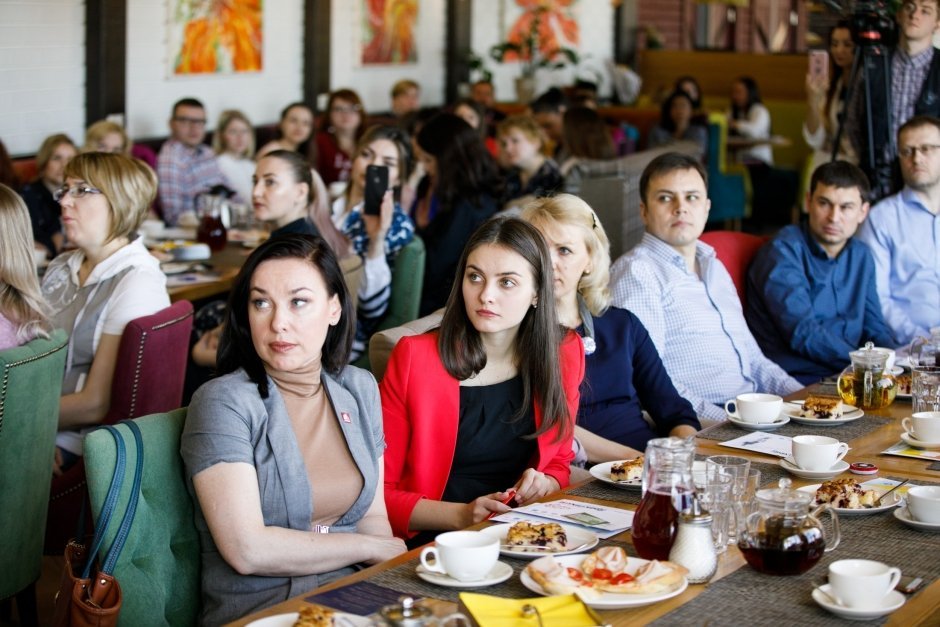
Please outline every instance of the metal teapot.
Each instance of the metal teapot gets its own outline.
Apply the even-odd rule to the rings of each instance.
[[[386,606],[380,609],[379,614],[385,626],[392,627],[437,627],[446,625],[455,621],[461,621],[455,624],[471,625],[469,619],[463,614],[458,612],[439,618],[435,616],[431,608],[425,606],[417,605],[412,597],[404,596],[399,599],[400,603]]]

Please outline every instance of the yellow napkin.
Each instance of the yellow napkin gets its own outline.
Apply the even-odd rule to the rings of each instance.
[[[524,616],[522,609],[527,604],[536,607],[542,618],[542,625],[554,627],[592,627],[602,624],[595,614],[575,595],[566,595],[543,597],[528,599],[508,599],[482,594],[465,592],[459,594],[460,601],[480,627],[537,627],[539,623],[537,618],[533,615],[529,617]]]

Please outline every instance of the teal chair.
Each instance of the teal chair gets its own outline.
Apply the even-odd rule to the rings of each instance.
[[[395,259],[392,281],[392,291],[387,312],[376,332],[394,328],[416,319],[418,315],[423,283],[426,255],[425,245],[419,236],[415,235],[411,242],[400,251]],[[353,365],[370,369],[368,350]]]
[[[744,165],[728,163],[727,150],[728,124],[725,115],[721,113],[711,113],[708,120],[708,152],[707,156],[708,194],[711,204],[708,223],[723,222],[735,230],[740,230],[741,220],[751,215],[751,200],[752,192],[750,176]]]
[[[22,346],[0,352],[0,599],[16,598],[20,624],[37,625],[35,584],[41,573],[43,536],[46,523],[47,495],[41,487],[48,485],[51,480],[62,381],[67,351],[67,334],[61,330],[55,330],[49,339],[36,339]]]
[[[167,413],[147,416],[135,420],[142,433],[144,453],[141,492],[134,522],[113,573],[122,588],[123,600],[119,625],[196,625],[200,604],[200,545],[194,522],[194,507],[187,488],[179,447],[186,412],[184,408]],[[115,442],[109,433],[100,430],[87,434],[84,446],[87,481],[93,514],[97,520],[113,474],[116,458]],[[134,439],[128,427],[118,422],[117,428],[124,439],[127,452],[127,466],[125,480],[116,511],[123,515],[133,477],[136,455]],[[102,546],[100,555],[106,555],[119,525],[112,522]]]

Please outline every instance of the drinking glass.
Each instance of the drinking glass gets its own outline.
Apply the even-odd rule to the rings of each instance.
[[[934,366],[914,367],[912,371],[912,399],[913,413],[929,411],[940,411],[940,367]]]
[[[756,494],[761,485],[761,470],[754,468],[750,468],[746,477],[745,490],[741,500],[742,506],[742,518],[738,522],[738,529],[743,528],[744,522],[749,515],[757,510],[758,504]]]
[[[712,525],[711,529],[715,551],[719,554],[727,550],[731,529],[736,526],[732,493],[733,478],[729,475],[724,473],[713,473],[705,478],[699,492],[701,504],[712,516]]]
[[[707,477],[722,473],[732,476],[732,498],[734,505],[735,524],[731,526],[729,533],[729,543],[736,543],[739,529],[743,524],[744,517],[743,500],[747,490],[750,461],[744,457],[719,455],[708,457],[706,461]]]

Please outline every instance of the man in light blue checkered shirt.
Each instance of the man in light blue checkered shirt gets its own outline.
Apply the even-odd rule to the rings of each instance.
[[[737,292],[729,274],[710,246],[698,240],[705,227],[710,206],[707,196],[706,174],[697,159],[677,153],[665,153],[648,164],[640,180],[641,212],[647,231],[639,244],[616,261],[611,270],[613,305],[631,310],[645,325],[678,392],[691,402],[699,416],[713,420],[725,420],[724,402],[743,392],[763,392],[786,395],[798,390],[803,386],[764,356],[746,324]]]

